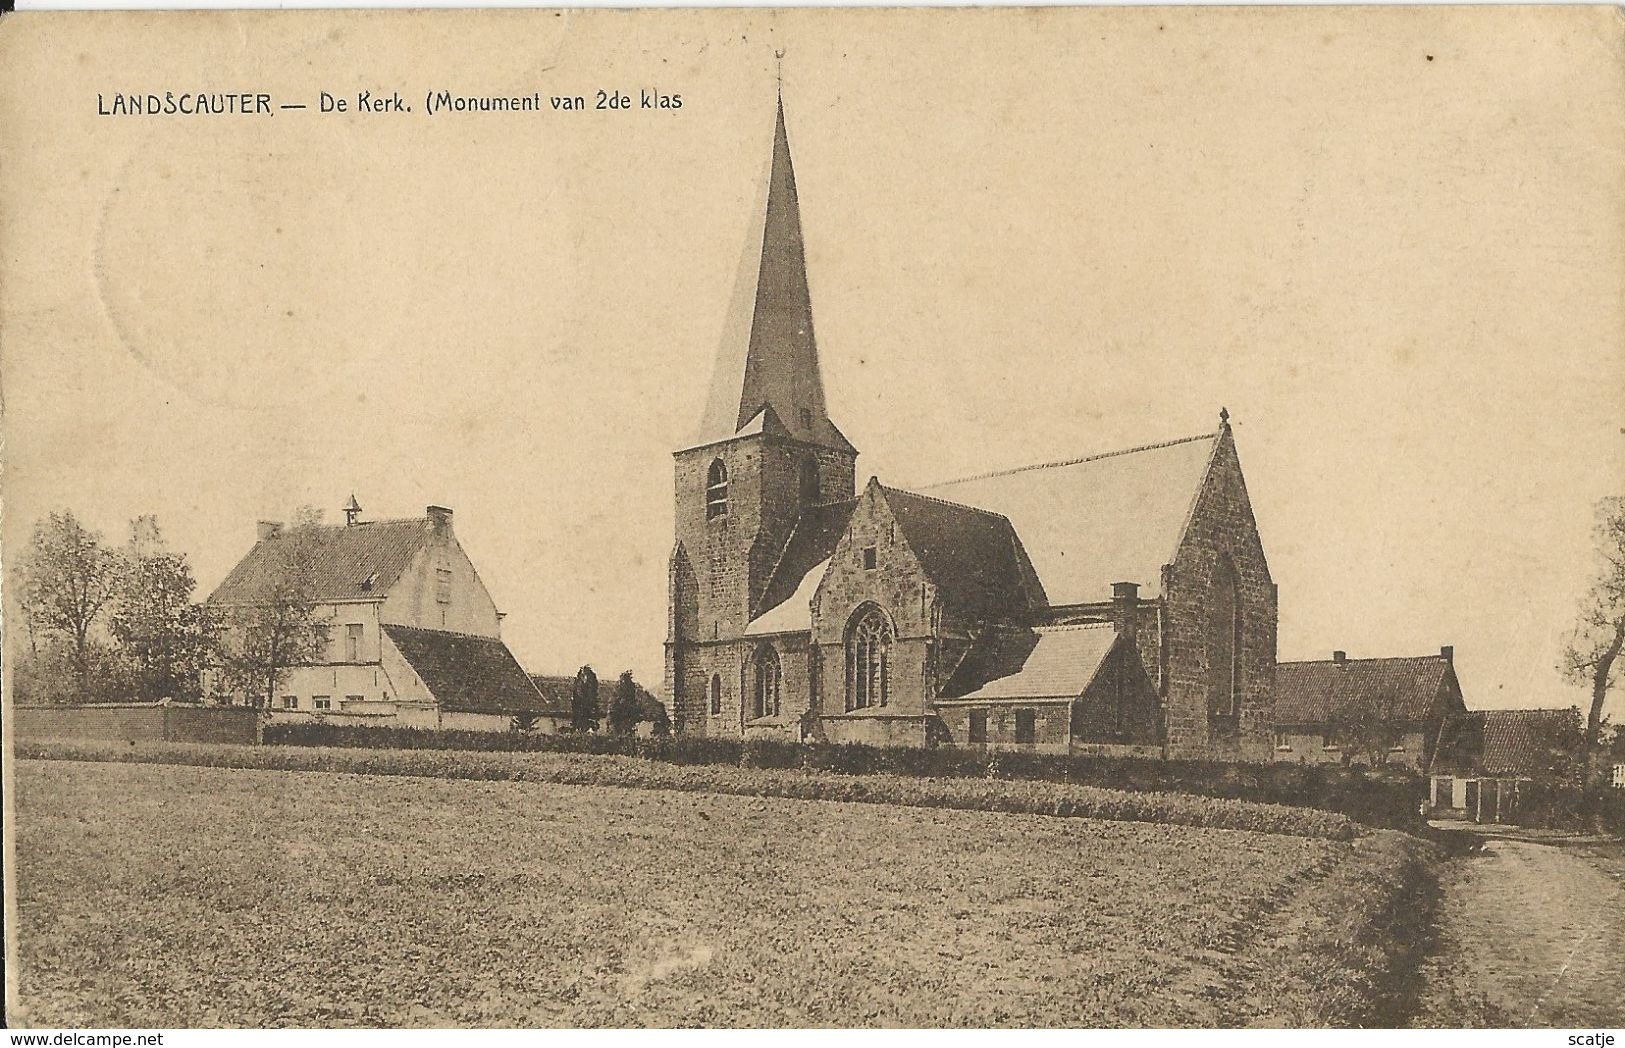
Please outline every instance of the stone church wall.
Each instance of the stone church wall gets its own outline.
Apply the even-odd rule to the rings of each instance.
[[[1216,450],[1214,465],[1198,497],[1188,530],[1166,579],[1162,659],[1167,672],[1164,686],[1168,757],[1269,761],[1272,757],[1272,691],[1276,657],[1277,591],[1266,563],[1231,435],[1227,430]],[[1209,627],[1207,609],[1223,554],[1229,557],[1236,570],[1238,603],[1241,610],[1241,689],[1235,718],[1214,717],[1207,711],[1211,675],[1220,670],[1210,664],[1210,653],[1216,646]]]

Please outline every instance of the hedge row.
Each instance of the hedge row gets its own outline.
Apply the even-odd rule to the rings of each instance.
[[[1241,830],[1348,841],[1361,832],[1349,818],[1325,811],[1165,792],[1128,792],[1074,784],[983,778],[941,778],[838,774],[825,771],[756,768],[713,764],[676,764],[637,758],[569,753],[480,752],[420,749],[367,749],[296,746],[257,747],[180,743],[118,744],[64,741],[17,743],[18,758],[173,764],[198,766],[554,783],[814,800],[876,803]]]
[[[1391,773],[1379,777],[1335,766],[1281,763],[1255,764],[1008,752],[987,753],[950,747],[918,748],[677,736],[658,738],[588,734],[537,734],[347,726],[311,722],[267,725],[263,741],[272,745],[432,750],[548,752],[637,757],[675,765],[725,765],[766,769],[794,769],[845,774],[945,778],[992,778],[1089,785],[1132,792],[1170,792],[1334,811],[1369,825],[1412,830],[1420,827],[1418,807],[1426,792],[1415,774]]]

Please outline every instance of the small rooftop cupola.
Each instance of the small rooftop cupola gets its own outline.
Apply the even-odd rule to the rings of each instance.
[[[828,417],[816,346],[799,208],[781,95],[777,107],[773,146],[765,186],[765,202],[756,210],[762,224],[752,226],[736,282],[700,430],[689,446],[698,446],[749,433],[766,432],[848,452],[855,450]]]
[[[357,524],[362,510],[354,493],[352,493],[348,502],[344,507],[343,511],[346,521],[346,526],[353,526]]]

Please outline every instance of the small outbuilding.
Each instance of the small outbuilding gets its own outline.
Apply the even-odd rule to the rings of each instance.
[[[1505,709],[1464,712],[1451,717],[1442,729],[1431,771],[1428,800],[1433,814],[1482,822],[1518,822],[1520,810],[1567,759],[1562,742],[1575,714],[1571,709]]]
[[[1109,623],[1004,630],[985,650],[986,656],[963,663],[942,696],[934,702],[941,726],[941,744],[978,748],[1056,753],[1121,751],[1125,747],[1143,750],[1146,755],[1161,756],[1161,713],[1158,696],[1132,640]]]

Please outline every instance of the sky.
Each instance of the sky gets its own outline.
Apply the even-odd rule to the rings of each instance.
[[[1592,566],[1592,505],[1625,489],[1625,35],[1610,9],[1171,9],[1158,10],[212,14],[188,22],[11,19],[0,37],[0,82],[19,75],[29,91],[0,90],[0,119],[13,146],[0,173],[0,387],[5,395],[4,554],[8,567],[40,514],[67,506],[116,542],[136,515],[153,512],[207,593],[252,545],[255,523],[316,504],[335,522],[353,492],[371,520],[419,515],[429,503],[453,507],[456,531],[506,616],[505,638],[529,670],[566,673],[583,663],[660,684],[674,451],[697,425],[771,147],[778,50],[830,416],[861,451],[857,470],[900,487],[1211,431],[1227,407],[1280,601],[1280,658],[1427,654],[1451,643],[1470,707],[1562,705],[1585,701],[1554,669]],[[312,108],[263,117],[98,117],[98,91],[262,90]],[[680,93],[682,109],[425,115],[425,92],[467,94]],[[412,114],[320,113],[320,92],[350,97],[399,89]]]

